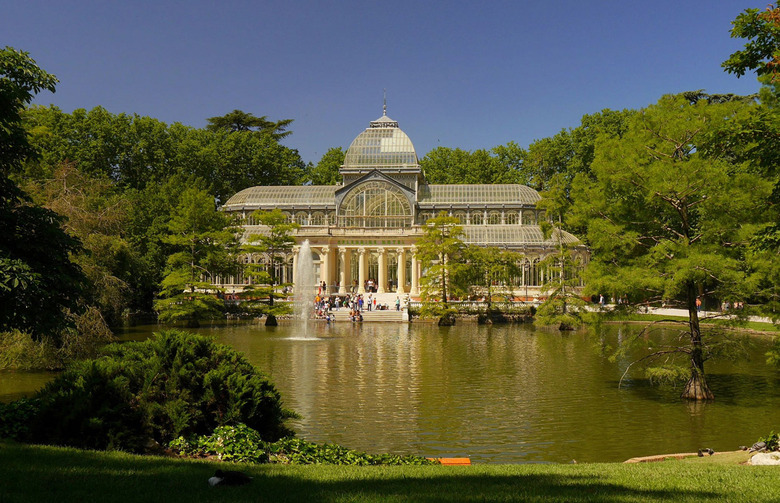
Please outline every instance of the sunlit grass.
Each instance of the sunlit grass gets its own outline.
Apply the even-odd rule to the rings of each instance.
[[[702,325],[712,325],[726,328],[756,330],[755,331],[776,333],[780,334],[780,324],[765,323],[750,321],[739,323],[733,321],[721,319],[713,319],[711,320],[701,320]],[[642,314],[637,313],[633,314],[625,314],[610,316],[606,321],[613,322],[662,322],[666,321],[675,322],[687,322],[689,318],[681,316],[672,316],[653,314]]]
[[[159,501],[172,502],[225,501],[411,502],[512,501],[547,502],[570,501],[644,502],[650,501],[698,502],[711,501],[756,502],[780,500],[776,467],[758,467],[682,461],[638,464],[520,465],[476,465],[461,467],[415,466],[360,467],[320,465],[293,466],[273,465],[232,465],[256,478],[250,485],[239,487],[209,487],[207,481],[219,464],[211,462],[137,456],[121,453],[103,453],[51,447],[27,446],[9,443],[0,445],[0,468],[4,476],[0,488],[0,502],[80,501],[108,501],[115,503],[130,501]]]

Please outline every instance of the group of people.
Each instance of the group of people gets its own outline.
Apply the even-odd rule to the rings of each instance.
[[[365,311],[380,310],[390,310],[389,304],[382,304],[378,303],[377,298],[370,292],[366,297],[362,294],[347,295],[343,300],[341,296],[330,297],[326,295],[324,283],[319,288],[314,300],[314,305],[315,317],[319,319],[324,319],[329,322],[335,320],[335,315],[332,311],[340,311],[342,306],[349,310],[349,319],[352,321],[363,321],[362,313]],[[395,311],[401,311],[401,299],[397,296],[395,302]]]

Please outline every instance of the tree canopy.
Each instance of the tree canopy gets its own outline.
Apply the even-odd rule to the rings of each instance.
[[[37,152],[30,142],[21,121],[21,113],[38,91],[45,89],[53,91],[57,79],[41,69],[27,53],[8,47],[0,51],[0,330],[20,329],[28,332],[37,340],[47,337],[58,341],[61,330],[72,323],[71,315],[82,311],[85,293],[85,278],[80,268],[70,260],[70,254],[81,251],[80,241],[64,232],[62,217],[52,211],[33,204],[29,196],[9,178],[10,173],[19,169],[24,161],[35,156]]]
[[[517,171],[502,164],[500,159],[486,150],[480,149],[470,152],[458,148],[454,149],[443,147],[437,147],[419,161],[428,182],[439,184],[455,184],[459,183],[474,184],[507,183],[518,183]]]
[[[224,131],[230,132],[253,131],[267,134],[277,141],[292,134],[292,131],[286,131],[287,127],[295,120],[291,119],[285,119],[275,122],[267,120],[267,116],[256,117],[253,114],[244,112],[236,109],[226,115],[208,118],[206,129],[213,132]]]
[[[27,133],[20,116],[36,94],[43,90],[54,92],[57,81],[56,77],[40,69],[28,53],[6,46],[0,53],[0,175],[7,176],[11,171],[18,170],[26,159],[35,157],[38,151],[30,144]]]
[[[687,398],[708,398],[712,396],[704,378],[704,362],[708,356],[701,334],[695,302],[698,296],[732,301],[748,301],[754,283],[744,259],[746,249],[755,233],[766,225],[765,202],[771,191],[771,183],[757,175],[737,170],[723,160],[707,158],[698,148],[711,131],[731,119],[742,105],[738,102],[712,103],[702,99],[693,104],[683,96],[665,96],[655,105],[648,107],[631,119],[622,138],[604,140],[598,144],[592,168],[592,178],[579,174],[574,183],[574,222],[586,228],[592,259],[586,272],[586,292],[609,292],[614,297],[626,297],[630,302],[653,301],[679,302],[689,313],[689,344],[674,350],[690,360],[690,378],[683,396]]]
[[[322,157],[315,167],[310,171],[312,185],[335,185],[341,183],[341,177],[339,172],[340,168],[344,163],[345,153],[341,147],[330,148]]]
[[[184,320],[194,326],[198,325],[200,319],[216,317],[221,311],[223,306],[213,293],[216,289],[216,276],[234,273],[238,271],[238,231],[231,223],[231,217],[217,210],[214,199],[204,190],[192,186],[183,193],[168,226],[169,234],[162,239],[177,251],[168,257],[167,273],[161,284],[163,297],[155,303],[155,309],[159,312],[160,320],[166,322]]]
[[[758,76],[769,75],[774,79],[780,70],[780,7],[776,4],[770,4],[763,12],[756,8],[747,9],[739,15],[732,23],[733,27],[731,31],[732,38],[743,38],[748,40],[743,49],[732,54],[721,66],[727,71],[741,78],[749,69],[755,71]]]
[[[253,185],[294,185],[303,182],[306,177],[306,168],[297,151],[284,146],[272,135],[242,130],[232,131],[226,128],[196,129],[177,123],[168,125],[154,118],[123,114],[112,114],[100,106],[90,110],[78,109],[69,114],[52,106],[31,108],[24,115],[25,125],[30,132],[31,144],[42,151],[40,159],[26,164],[27,177],[47,179],[62,162],[72,162],[80,170],[92,176],[105,176],[124,189],[144,189],[147,185],[165,183],[170,177],[178,175],[198,177],[205,181],[213,195],[223,202],[237,192]]]

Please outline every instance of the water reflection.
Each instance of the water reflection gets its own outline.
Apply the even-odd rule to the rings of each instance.
[[[620,461],[635,456],[672,452],[694,451],[703,447],[730,451],[772,431],[780,400],[778,374],[762,362],[767,343],[758,340],[748,361],[708,363],[709,380],[716,394],[715,403],[695,404],[678,400],[679,389],[652,387],[638,374],[619,389],[617,384],[630,360],[609,362],[606,348],[615,347],[618,337],[635,337],[636,327],[605,326],[599,334],[546,332],[522,326],[481,326],[465,324],[443,329],[427,324],[362,324],[311,322],[304,339],[297,324],[283,322],[277,327],[248,324],[199,329],[240,351],[272,377],[289,407],[304,416],[293,425],[300,436],[313,441],[335,443],[370,452],[412,453],[433,456],[469,456],[476,462],[531,462]],[[141,329],[126,338],[144,337]]]

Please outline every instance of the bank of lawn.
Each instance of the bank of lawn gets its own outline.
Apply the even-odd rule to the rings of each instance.
[[[118,503],[127,501],[168,502],[230,501],[309,502],[462,502],[467,501],[589,502],[593,501],[622,502],[670,501],[677,502],[780,502],[780,467],[760,467],[679,461],[637,464],[511,465],[357,467],[324,465],[246,465],[129,455],[124,453],[83,451],[72,449],[4,443],[0,445],[0,502],[65,502],[108,501]],[[255,478],[249,485],[240,487],[209,487],[207,481],[218,467],[243,470]]]
[[[780,334],[780,324],[749,321],[743,323],[737,324],[730,320],[722,319],[703,319],[700,323],[704,326],[712,325],[735,330],[745,330],[770,334]],[[608,321],[612,323],[631,322],[641,323],[658,322],[687,322],[689,318],[681,316],[674,316],[654,314],[633,313],[631,314],[625,314],[608,318]]]

